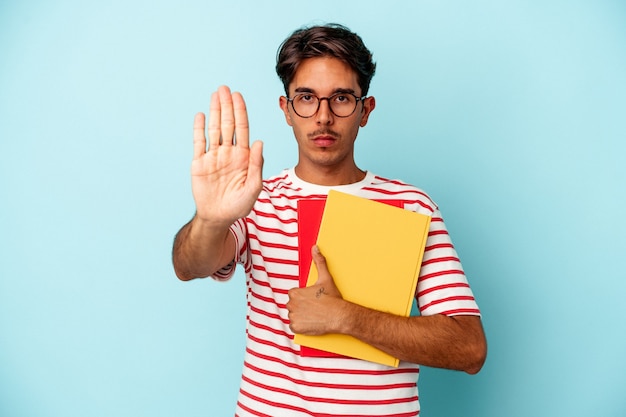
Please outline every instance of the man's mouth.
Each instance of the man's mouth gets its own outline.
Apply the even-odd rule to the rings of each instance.
[[[314,144],[319,147],[328,147],[333,145],[336,141],[335,137],[323,135],[321,136],[316,136],[313,140]]]
[[[333,145],[337,141],[338,135],[333,132],[329,132],[315,132],[312,134],[310,136],[314,144],[319,147],[328,147]]]

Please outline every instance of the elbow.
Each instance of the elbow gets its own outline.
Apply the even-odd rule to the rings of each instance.
[[[484,364],[486,357],[487,356],[483,356],[482,358],[477,360],[473,362],[467,367],[466,367],[465,371],[467,374],[474,375],[478,373],[482,368]]]
[[[175,271],[175,273],[176,275],[179,280],[184,282],[189,281],[196,278],[188,274],[186,274],[180,271]]]
[[[201,277],[197,273],[192,271],[191,265],[182,258],[175,253],[177,252],[173,252],[172,257],[172,264],[176,277],[181,281],[189,281]]]
[[[173,266],[174,272],[176,276],[179,280],[184,282],[187,281],[194,280],[192,279],[198,278],[198,276],[194,274],[187,269],[182,267],[177,263],[175,257],[173,260]]]
[[[487,345],[486,340],[484,336],[472,344],[467,356],[469,360],[464,368],[465,372],[471,375],[477,374],[482,368],[486,360],[487,354]]]
[[[188,272],[176,267],[176,265],[174,265],[174,271],[177,278],[181,281],[188,281],[193,279],[194,277],[190,274]]]
[[[181,281],[185,282],[199,278],[204,278],[213,275],[214,271],[210,271],[202,272],[194,271],[189,268],[182,267],[175,262],[173,264],[176,277]]]

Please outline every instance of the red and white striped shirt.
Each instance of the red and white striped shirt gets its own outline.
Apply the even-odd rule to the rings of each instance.
[[[237,243],[235,262],[244,265],[248,291],[247,340],[240,391],[235,416],[277,417],[350,416],[406,417],[419,415],[418,388],[419,365],[401,361],[398,369],[357,359],[308,357],[299,356],[299,345],[294,344],[285,306],[288,300],[288,290],[298,286],[298,244],[297,203],[299,199],[325,197],[330,188],[371,199],[386,199],[403,200],[404,208],[431,216],[431,223],[417,288],[417,303],[421,315],[480,315],[479,310],[437,206],[423,191],[400,181],[382,178],[368,172],[363,180],[353,184],[329,187],[306,183],[296,176],[292,168],[266,180],[258,199],[249,215],[230,227]],[[214,274],[213,279],[226,280],[233,276],[234,263]]]

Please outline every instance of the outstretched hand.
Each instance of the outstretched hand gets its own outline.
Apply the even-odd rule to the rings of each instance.
[[[314,285],[304,288],[294,288],[289,291],[289,300],[286,307],[289,312],[290,328],[294,333],[312,335],[319,335],[329,333],[337,333],[341,332],[345,302],[332,277],[328,270],[325,258],[315,245],[312,249],[312,258],[318,273],[318,280]]]
[[[205,133],[205,115],[199,112],[194,118],[194,154],[191,168],[192,190],[196,206],[196,216],[201,219],[227,227],[239,218],[246,216],[252,208],[262,188],[262,142],[258,141],[249,146],[249,129],[246,105],[241,93],[232,93],[228,87],[222,85],[211,97],[208,131],[209,142],[208,149]]]

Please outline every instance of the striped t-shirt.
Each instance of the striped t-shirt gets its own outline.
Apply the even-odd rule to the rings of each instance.
[[[403,200],[404,208],[431,216],[431,223],[416,293],[417,303],[421,315],[476,315],[480,313],[437,206],[423,191],[400,181],[386,179],[368,172],[363,180],[353,184],[329,187],[306,183],[297,177],[292,168],[264,181],[263,188],[250,214],[233,225],[231,229],[237,243],[235,262],[244,265],[248,292],[247,341],[239,396],[235,416],[299,417],[322,416],[415,416],[419,414],[417,382],[419,374],[419,365],[401,361],[398,369],[362,360],[338,357],[328,358],[299,356],[299,345],[294,344],[285,306],[289,289],[298,286],[298,245],[297,200],[305,198],[322,198],[332,189],[371,199],[386,199]],[[214,279],[227,281],[234,273],[234,263],[213,274]]]

